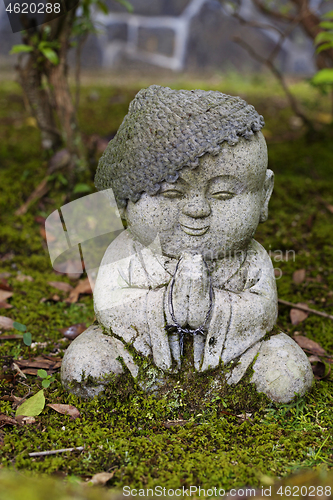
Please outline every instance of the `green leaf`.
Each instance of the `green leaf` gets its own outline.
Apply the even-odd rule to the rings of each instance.
[[[97,0],[96,4],[100,11],[101,11],[105,14],[108,14],[109,11],[107,5],[101,0]]]
[[[59,63],[59,59],[58,56],[55,51],[50,48],[41,46],[43,47],[40,50],[45,57],[53,64],[56,65]]]
[[[324,31],[323,31],[319,33],[318,34],[315,38],[314,42],[316,45],[320,43],[329,42],[333,42],[333,33]]]
[[[91,192],[91,187],[89,185],[81,183],[75,185],[73,192],[75,194],[82,193],[86,193]]]
[[[13,327],[17,330],[21,332],[26,332],[27,328],[26,326],[20,323],[16,322],[14,322],[13,325]]]
[[[32,342],[32,337],[30,332],[25,332],[23,335],[23,341],[26,346],[30,346]]]
[[[14,54],[22,52],[30,52],[34,50],[32,46],[23,44],[18,44],[13,46],[10,52],[10,54]]]
[[[317,72],[311,80],[312,85],[333,85],[333,69],[326,68]]]
[[[316,53],[319,53],[323,51],[324,50],[331,48],[333,48],[333,46],[332,42],[328,42],[330,43],[325,43],[321,44],[318,48],[317,46]]]
[[[333,22],[328,21],[324,21],[319,24],[320,27],[331,30],[332,28],[333,30]]]
[[[128,11],[128,12],[133,13],[134,10],[132,4],[127,0],[115,0],[119,3],[125,7]]]
[[[47,374],[46,370],[42,369],[39,369],[37,372],[38,376],[44,379],[47,378],[48,375]]]
[[[59,175],[58,173],[58,179],[63,185],[67,185],[68,183],[67,179],[60,173]]]
[[[35,395],[28,399],[21,405],[17,408],[16,412],[16,416],[22,415],[25,416],[36,416],[40,414],[43,410],[45,406],[45,399],[43,390],[41,390],[35,394]]]
[[[332,10],[328,12],[327,12],[321,16],[324,19],[332,19],[333,17],[333,10]]]
[[[51,382],[52,381],[48,379],[44,379],[42,382],[43,389],[44,388],[48,388]]]

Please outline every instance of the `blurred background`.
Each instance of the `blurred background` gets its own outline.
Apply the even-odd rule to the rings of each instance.
[[[113,0],[106,0],[107,12],[95,12],[93,18],[98,23],[99,33],[89,35],[82,52],[82,66],[87,69],[104,69],[115,70],[137,68],[146,71],[159,68],[177,71],[200,71],[204,70],[231,71],[259,71],[260,63],[252,58],[236,43],[235,38],[240,37],[248,43],[264,57],[267,57],[279,38],[279,27],[289,22],[288,18],[278,18],[265,13],[253,0],[244,0],[227,2],[215,0],[131,0],[133,11],[129,12],[125,6]],[[300,22],[282,42],[277,59],[282,71],[298,75],[311,75],[315,72],[314,47],[310,37],[302,30],[302,26]],[[5,9],[5,4],[0,2],[0,53],[2,66],[10,66],[13,60],[8,54],[13,44],[20,40],[20,34],[12,34]],[[331,1],[309,0],[309,9],[319,16],[333,7]],[[286,1],[275,2],[274,10],[283,7],[282,11],[286,14]]]

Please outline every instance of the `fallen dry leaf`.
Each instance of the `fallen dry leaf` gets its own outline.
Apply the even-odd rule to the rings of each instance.
[[[310,231],[312,229],[313,223],[315,219],[315,215],[313,214],[311,214],[306,221],[306,225]]]
[[[13,306],[5,301],[0,301],[0,310],[1,308],[8,309],[13,308]]]
[[[296,270],[293,274],[293,276],[292,278],[294,283],[296,284],[300,284],[305,280],[306,274],[306,270],[304,269],[298,269],[300,270]]]
[[[308,358],[308,359],[311,364],[316,362],[320,362],[321,361],[319,357],[315,355],[310,355]]]
[[[72,290],[69,296],[66,300],[67,303],[75,303],[78,301],[80,294],[93,294],[88,277],[84,279],[79,281],[78,285]]]
[[[39,224],[44,224],[45,226],[45,219],[46,221],[45,217],[38,215],[40,216],[37,216],[34,218],[35,222]]]
[[[77,324],[71,325],[70,327],[59,329],[63,336],[71,340],[73,340],[86,330],[86,328],[87,328],[85,323],[79,323]]]
[[[23,339],[22,335],[10,334],[12,335],[0,335],[0,341],[3,340],[3,341],[8,340],[21,340]]]
[[[9,272],[3,272],[1,273],[0,274],[0,279],[7,278],[11,276],[11,273]]]
[[[4,316],[0,316],[0,328],[6,329],[8,330],[13,328],[13,326],[14,320],[13,320],[10,318]]]
[[[13,292],[7,291],[0,289],[0,301],[5,301],[9,298],[13,296]]]
[[[8,284],[7,280],[3,279],[0,279],[0,290],[11,291],[12,291],[12,287]]]
[[[59,357],[50,357],[46,355],[41,355],[33,359],[27,360],[16,360],[16,364],[23,374],[33,375],[37,375],[39,369],[45,369],[50,376],[57,371],[61,366],[62,359]]]
[[[13,370],[17,371],[18,375],[26,379],[27,378],[25,374],[26,373],[23,373],[18,365],[14,362],[13,361],[11,368]]]
[[[301,348],[314,355],[321,356],[322,356],[326,355],[326,351],[318,343],[304,336],[299,335],[294,337],[294,339]]]
[[[22,282],[26,281],[33,282],[34,280],[31,276],[27,275],[20,274],[22,275],[17,275],[16,278],[17,281]]]
[[[12,425],[17,425],[18,423],[15,419],[4,414],[0,414],[0,424],[7,425],[7,424]]]
[[[15,257],[15,253],[11,251],[7,253],[1,257],[0,256],[0,261],[4,262],[10,260],[11,260]]]
[[[11,396],[6,395],[0,398],[0,399],[4,401],[9,401],[14,403],[13,405],[13,409],[14,409],[21,404],[22,404],[25,398],[17,397],[15,395],[11,395]],[[30,392],[29,393],[30,395]]]
[[[290,311],[290,316],[291,322],[293,325],[297,325],[303,321],[308,317],[309,313],[303,310],[292,308]],[[307,307],[307,304],[303,303],[298,303],[295,305],[300,305],[306,307]]]
[[[107,482],[114,476],[115,472],[115,471],[110,472],[112,473],[104,472],[98,473],[93,476],[89,482],[90,483],[91,483],[94,485],[106,485]]]
[[[52,281],[48,282],[49,285],[55,288],[65,292],[69,292],[74,289],[73,288],[70,284],[66,282],[55,281]]]
[[[313,373],[316,380],[322,380],[326,378],[330,375],[331,371],[331,369],[330,365],[326,365],[323,361],[319,360],[318,362],[311,364]]]
[[[66,415],[68,415],[74,419],[79,418],[80,414],[79,410],[74,406],[65,404],[48,404],[46,405],[50,407],[59,413]]]
[[[24,425],[26,424],[30,425],[36,423],[36,419],[32,416],[17,415],[15,418],[15,419],[20,425]]]

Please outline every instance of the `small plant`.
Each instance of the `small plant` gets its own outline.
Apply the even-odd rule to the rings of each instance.
[[[43,379],[42,382],[42,384],[43,388],[47,388],[49,387],[51,383],[55,381],[55,377],[47,374],[46,370],[42,369],[39,369],[37,373],[39,377]]]
[[[20,323],[16,322],[14,322],[13,325],[14,328],[20,332],[23,333],[23,341],[26,346],[30,347],[32,342],[32,338],[31,333],[27,331],[27,327],[24,325]]]

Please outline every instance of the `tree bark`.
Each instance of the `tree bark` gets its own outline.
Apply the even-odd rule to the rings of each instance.
[[[25,65],[22,62],[18,64],[17,68],[19,77],[19,81],[28,101],[32,115],[36,118],[38,126],[41,132],[41,140],[43,149],[51,149],[56,150],[59,146],[61,142],[61,135],[55,124],[52,107],[50,101],[50,97],[46,90],[42,88],[42,74],[38,68],[38,67],[35,55],[32,53],[28,55],[28,60]]]
[[[71,4],[67,2],[67,8],[73,7],[64,15],[50,21],[46,20],[44,25],[28,29],[23,36],[23,42],[35,48],[25,56],[28,60],[25,66],[20,65],[18,69],[20,82],[27,98],[42,134],[42,146],[48,148],[57,149],[62,140],[71,157],[69,164],[69,179],[72,183],[77,173],[84,171],[87,165],[86,151],[76,119],[76,112],[68,82],[68,71],[67,56],[70,45],[70,40],[73,24],[75,20],[77,5],[76,0],[71,0]],[[58,42],[56,51],[60,62],[54,65],[38,51],[38,42],[44,39],[46,25],[48,29],[47,42]],[[43,77],[47,83],[47,89],[42,89]],[[58,129],[55,124],[55,114],[58,119]],[[50,0],[54,4],[58,0]]]

